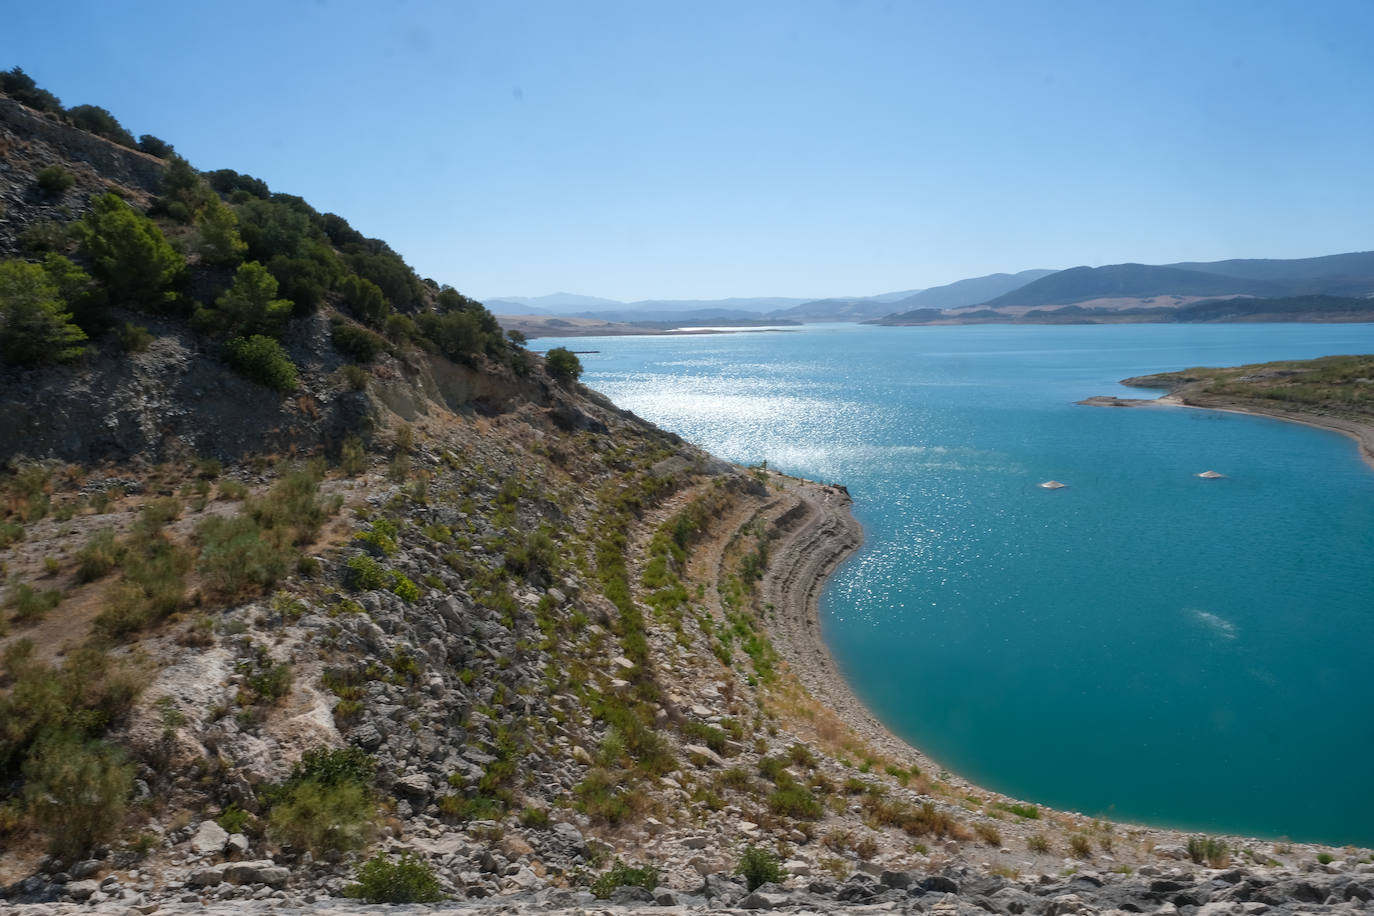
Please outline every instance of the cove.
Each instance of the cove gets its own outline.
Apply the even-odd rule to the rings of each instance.
[[[1074,401],[1093,394],[1143,395],[1115,384],[1122,377],[1199,365],[1224,365],[1374,351],[1374,325],[1267,325],[888,328],[817,324],[786,333],[580,339],[585,382],[626,407],[723,457],[849,487],[866,545],[831,579],[821,608],[824,638],[857,693],[887,726],[950,770],[991,789],[1059,809],[1190,829],[1332,843],[1374,844],[1374,666],[1368,664],[1374,641],[1374,475],[1349,440],[1334,433],[1262,418],[1184,409],[1116,410],[1075,406]],[[1056,492],[1035,485],[1051,477],[1069,485]],[[1192,476],[1211,468],[1228,477],[1207,482]]]

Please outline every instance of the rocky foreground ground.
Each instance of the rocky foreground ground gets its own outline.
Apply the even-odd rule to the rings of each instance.
[[[1253,916],[1310,913],[1356,913],[1368,911],[1374,898],[1374,864],[1335,862],[1300,870],[1202,869],[1183,866],[1144,866],[1132,875],[1092,872],[1014,880],[964,867],[950,867],[931,874],[902,871],[859,871],[843,880],[800,874],[750,890],[742,878],[715,872],[686,887],[621,887],[604,901],[583,890],[518,888],[492,898],[455,900],[433,905],[385,906],[387,912],[464,911],[476,914],[551,913],[738,913],[771,910],[793,913],[929,913],[944,916],[974,916],[985,913],[1012,916],[1086,916],[1127,913],[1157,914],[1161,916]],[[331,897],[336,882],[329,878],[314,889],[293,884],[290,870],[266,862],[242,862],[227,866],[185,869],[183,886],[158,892],[148,883],[132,877],[128,885],[116,878],[71,880],[66,887],[72,902],[10,905],[9,911],[26,916],[86,912],[183,914],[353,913],[383,908]],[[29,879],[34,885],[67,875]]]

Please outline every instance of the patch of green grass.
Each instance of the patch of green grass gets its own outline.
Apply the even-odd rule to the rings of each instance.
[[[995,802],[993,807],[1006,811],[1022,818],[1032,820],[1040,818],[1040,812],[1038,807],[1032,804],[1023,804],[1003,802]]]

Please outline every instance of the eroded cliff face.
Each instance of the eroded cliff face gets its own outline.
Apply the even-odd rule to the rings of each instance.
[[[66,221],[86,211],[90,196],[115,188],[132,199],[145,200],[157,193],[167,164],[160,159],[116,144],[0,95],[0,256],[14,256],[20,252],[19,236],[25,228],[44,220]],[[56,163],[70,169],[77,182],[71,190],[59,195],[46,194],[36,184],[39,171]]]

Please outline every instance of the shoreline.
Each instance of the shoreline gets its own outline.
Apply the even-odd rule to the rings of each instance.
[[[1093,396],[1074,403],[1082,406],[1136,408],[1166,408],[1173,407],[1224,412],[1279,420],[1337,433],[1355,441],[1359,457],[1374,470],[1374,425],[1343,418],[1268,409],[1258,405],[1241,404],[1227,399],[1219,399],[1213,403],[1208,403],[1195,397],[1191,398],[1170,392],[1155,398],[1123,398],[1112,396]]]
[[[773,479],[783,481],[791,503],[771,520],[782,529],[771,551],[773,558],[761,582],[760,599],[775,610],[766,625],[775,647],[813,699],[833,711],[859,738],[883,754],[918,765],[924,772],[941,773],[945,782],[958,787],[979,789],[999,798],[1005,797],[946,770],[934,759],[889,729],[855,693],[823,639],[819,616],[819,599],[829,578],[863,543],[863,529],[851,511],[852,499],[842,486],[828,485],[777,474]]]

